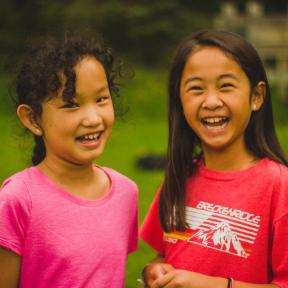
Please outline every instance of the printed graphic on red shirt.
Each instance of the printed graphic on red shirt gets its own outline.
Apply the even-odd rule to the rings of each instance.
[[[189,227],[185,232],[176,231],[172,233],[164,233],[164,241],[175,243],[178,241],[186,241],[198,245],[204,246],[208,248],[218,250],[227,253],[246,258],[249,257],[252,252],[252,248],[257,236],[260,225],[259,225],[261,217],[248,212],[200,201],[195,208],[191,207],[186,207],[186,220]]]

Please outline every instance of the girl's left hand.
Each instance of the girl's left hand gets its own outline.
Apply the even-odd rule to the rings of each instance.
[[[189,271],[185,270],[176,269],[171,271],[159,278],[154,281],[151,288],[188,288],[203,288],[214,287],[212,288],[221,287],[226,287],[227,285],[224,278],[213,277],[202,274]]]

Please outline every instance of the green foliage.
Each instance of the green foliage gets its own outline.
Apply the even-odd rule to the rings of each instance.
[[[205,17],[201,12],[193,10],[193,5],[188,5],[176,0],[171,0],[158,2],[152,1],[99,1],[97,5],[93,5],[91,0],[75,0],[72,4],[66,6],[64,16],[66,28],[79,29],[79,25],[82,27],[88,26],[92,27],[97,31],[103,34],[106,39],[119,51],[123,54],[128,53],[130,58],[148,65],[152,65],[163,62],[168,51],[170,56],[171,49],[179,40],[196,29],[203,29],[211,26],[211,18]],[[90,9],[85,9],[90,6]]]
[[[123,98],[124,106],[127,110],[126,120],[132,119],[133,122],[135,118],[141,121],[146,121],[148,120],[152,122],[166,119],[166,115],[167,107],[166,103],[167,97],[166,86],[168,74],[168,71],[161,69],[154,70],[137,67],[133,69],[134,76],[125,83],[120,93],[120,97]]]
[[[286,124],[281,124],[277,125],[276,129],[277,135],[279,139],[281,145],[282,145],[284,152],[285,150],[286,155],[288,155],[288,125],[286,121]]]
[[[280,93],[277,89],[277,87],[272,86],[271,90],[271,94],[273,107],[273,112],[275,120],[279,125],[281,124],[283,125],[288,123],[288,115],[287,111],[288,103],[288,98],[287,96],[284,100],[284,97],[279,97]]]
[[[65,1],[38,1],[34,0],[24,1],[12,1],[4,0],[0,11],[2,25],[0,29],[1,33],[0,46],[3,53],[17,54],[21,52],[21,48],[27,36],[35,38],[48,34],[58,34],[63,35],[67,31],[82,31],[87,28],[97,34],[103,35],[105,40],[116,50],[137,62],[147,65],[155,65],[166,61],[175,45],[181,39],[195,30],[207,28],[211,26],[212,17],[208,17],[216,10],[206,10],[205,16],[200,8],[208,5],[199,5],[196,11],[195,4],[191,5],[188,1],[173,0],[163,1],[136,1],[124,0],[118,1],[114,0],[102,1],[83,0]],[[215,4],[210,6],[217,8],[219,4]]]
[[[104,37],[115,50],[139,63],[147,65],[153,65],[167,62],[172,52],[179,41],[196,30],[211,28],[213,20],[223,1],[211,1],[193,0],[167,0],[163,1],[141,0],[64,0],[60,1],[28,0],[23,1],[9,0],[2,0],[0,6],[0,50],[4,56],[9,54],[8,62],[19,53],[21,53],[23,44],[28,36],[34,39],[47,34],[58,34],[62,35],[67,31],[82,31],[88,27],[94,32],[104,35]],[[286,0],[264,1],[265,8],[274,11],[285,11],[287,7]],[[245,6],[245,1],[236,1],[239,8],[243,11]]]

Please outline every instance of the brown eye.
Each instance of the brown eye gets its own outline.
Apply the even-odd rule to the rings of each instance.
[[[199,91],[203,90],[203,88],[199,86],[192,86],[189,90]]]
[[[99,97],[96,102],[101,104],[106,102],[110,97],[108,96],[102,96],[104,97]]]
[[[236,87],[231,83],[226,83],[222,84],[220,88],[231,88]]]
[[[194,86],[189,87],[187,91],[188,92],[190,92],[196,95],[201,94],[202,94],[202,93],[204,90],[204,88],[200,86],[196,85],[192,85]]]
[[[67,109],[71,108],[70,109],[79,107],[79,106],[76,102],[72,101],[68,101],[70,102],[66,102],[63,106],[60,107],[63,108],[69,108]]]

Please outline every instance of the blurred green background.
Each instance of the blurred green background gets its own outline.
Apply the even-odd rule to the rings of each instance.
[[[1,133],[0,150],[0,182],[12,174],[30,165],[32,141],[22,128],[17,120],[11,94],[13,97],[13,87],[14,71],[27,39],[37,39],[48,34],[64,35],[65,31],[74,31],[89,28],[102,35],[128,67],[134,71],[134,77],[126,80],[120,92],[124,106],[128,110],[124,117],[118,120],[104,154],[97,162],[116,169],[134,180],[139,185],[139,226],[163,178],[163,170],[143,170],[136,164],[140,157],[147,155],[165,155],[167,140],[166,104],[167,99],[167,79],[169,67],[173,52],[181,39],[199,29],[218,28],[224,10],[231,10],[227,4],[232,3],[236,7],[240,24],[225,27],[246,35],[249,30],[240,23],[247,9],[247,3],[256,1],[204,1],[178,0],[156,1],[76,0],[72,1],[2,0],[0,4],[0,68],[0,129]],[[288,135],[287,90],[279,89],[272,65],[276,64],[269,58],[265,63],[269,69],[272,86],[274,110],[278,134],[285,151],[288,152]],[[128,257],[126,288],[138,287],[136,280],[139,276],[142,268],[155,254],[140,240],[138,251]],[[262,5],[264,16],[268,15],[270,19],[284,19],[288,24],[287,0],[271,1],[257,1]],[[288,45],[288,40],[284,37],[283,45]]]

